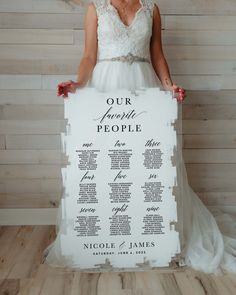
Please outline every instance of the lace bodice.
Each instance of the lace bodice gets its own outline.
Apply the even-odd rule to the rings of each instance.
[[[97,30],[98,40],[98,48],[97,59],[111,58],[130,54],[150,60],[150,40],[152,33],[152,20],[154,1],[152,0],[139,0],[141,5],[141,6],[136,13],[130,25],[126,25],[121,19],[116,8],[111,4],[110,0],[93,0],[94,6],[95,4],[98,20],[98,26]]]

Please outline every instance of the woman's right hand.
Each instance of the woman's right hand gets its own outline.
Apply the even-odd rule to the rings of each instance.
[[[174,97],[178,100],[176,101],[180,103],[183,102],[186,96],[185,91],[185,89],[176,85],[175,81],[172,86],[172,90]]]
[[[57,96],[62,96],[63,98],[67,98],[69,92],[74,93],[75,93],[76,89],[82,87],[82,84],[80,82],[76,82],[71,80],[64,82],[58,84],[57,87]]]

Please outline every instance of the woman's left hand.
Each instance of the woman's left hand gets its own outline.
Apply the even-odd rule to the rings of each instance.
[[[171,87],[171,91],[173,92],[173,96],[177,99],[177,101],[181,103],[182,102],[183,102],[186,96],[185,91],[185,89],[181,87],[177,86],[175,82],[173,82],[173,85]]]

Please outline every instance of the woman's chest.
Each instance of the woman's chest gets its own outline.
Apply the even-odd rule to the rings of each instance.
[[[124,24],[117,12],[112,9],[109,9],[99,16],[98,21],[98,26],[97,30],[98,36],[98,40],[110,42],[108,41],[112,39],[115,40],[124,39],[132,41],[133,40],[145,40],[151,37],[152,31],[152,18],[149,11],[144,8],[136,13],[132,21],[129,25]]]

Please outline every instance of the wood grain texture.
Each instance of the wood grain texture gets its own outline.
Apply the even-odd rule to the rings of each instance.
[[[74,4],[70,1],[57,0],[22,0],[18,1],[2,0],[0,4],[0,169],[0,204],[2,216],[1,222],[10,222],[10,217],[14,216],[14,223],[20,222],[27,223],[53,222],[59,205],[61,189],[60,167],[68,161],[61,152],[60,135],[65,129],[65,121],[63,117],[63,99],[56,97],[56,87],[59,82],[75,78],[82,55],[84,45],[84,17],[86,8]],[[220,0],[176,0],[174,6],[171,0],[159,0],[158,4],[161,14],[163,48],[170,68],[172,79],[187,90],[187,98],[182,108],[182,138],[183,152],[190,184],[207,206],[221,205],[227,210],[234,210],[236,203],[236,189],[234,177],[236,173],[236,86],[236,2],[229,0],[224,1],[224,6]],[[178,291],[187,293],[185,286],[180,284]],[[179,279],[187,283],[187,278],[184,273]],[[166,292],[163,287],[157,287],[161,294]],[[26,289],[30,286],[25,282]],[[171,277],[166,279],[173,282]],[[40,216],[45,218],[42,222]],[[17,286],[13,284],[13,289]]]
[[[193,14],[206,15],[210,14],[217,15],[235,15],[236,11],[236,5],[234,1],[229,0],[225,0],[223,6],[220,0],[207,0],[207,4],[205,0],[199,0],[196,2],[185,0],[175,0],[175,6],[173,7],[171,0],[159,0],[158,5],[161,9],[164,14]],[[73,4],[73,1],[65,1],[61,0],[55,1],[45,0],[41,1],[33,0],[22,0],[17,2],[16,4],[14,0],[2,0],[0,3],[0,10],[3,12],[9,12],[46,13],[46,12],[53,13],[67,13],[71,14],[75,13],[79,10],[84,10],[84,8],[79,5]]]
[[[25,226],[2,226],[0,229],[0,241],[1,245],[0,252],[1,257],[0,290],[0,294],[38,295],[42,294],[47,295],[55,294],[60,295],[102,295],[106,294],[123,295],[154,295],[158,294],[163,295],[203,295],[207,294],[222,295],[233,295],[236,290],[235,283],[236,275],[229,272],[219,276],[212,274],[207,274],[193,269],[187,266],[181,267],[159,268],[154,270],[131,272],[101,272],[87,273],[82,271],[51,267],[45,263],[43,255],[43,250],[54,240],[56,235],[54,226],[44,225],[29,225]]]

